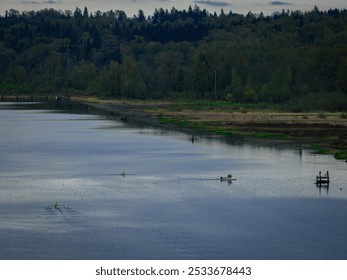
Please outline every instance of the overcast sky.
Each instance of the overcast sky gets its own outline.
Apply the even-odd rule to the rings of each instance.
[[[330,8],[347,9],[347,0],[283,0],[279,1],[267,0],[79,0],[75,1],[69,0],[0,0],[0,14],[4,15],[5,11],[13,8],[20,11],[40,10],[46,8],[52,8],[63,11],[68,10],[74,11],[77,6],[83,10],[86,6],[89,11],[93,13],[98,10],[102,11],[119,10],[123,10],[130,17],[137,13],[139,9],[143,10],[146,16],[152,15],[155,8],[159,8],[170,9],[174,7],[179,10],[186,9],[191,5],[193,8],[196,3],[201,9],[205,9],[211,13],[215,12],[219,13],[223,8],[225,12],[234,11],[232,12],[241,13],[245,14],[249,11],[256,13],[262,12],[267,15],[271,14],[276,11],[280,11],[283,9],[307,11],[312,10],[315,5],[321,10],[326,10]]]

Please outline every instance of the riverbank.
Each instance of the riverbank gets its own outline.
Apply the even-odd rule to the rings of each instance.
[[[303,112],[297,113],[255,108],[246,108],[242,106],[225,102],[210,102],[206,101],[194,102],[185,102],[126,100],[101,99],[85,97],[72,97],[73,100],[91,105],[99,109],[121,116],[126,116],[129,121],[135,121],[172,129],[178,129],[193,133],[210,133],[227,136],[278,139],[292,141],[303,141],[319,153],[325,153],[334,154],[336,159],[347,160],[347,120],[346,113],[336,112]]]

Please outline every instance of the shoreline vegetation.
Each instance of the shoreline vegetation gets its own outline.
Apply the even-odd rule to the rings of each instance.
[[[280,141],[295,140],[309,142],[318,153],[332,153],[336,158],[347,160],[346,126],[347,102],[347,62],[346,41],[347,9],[331,9],[322,12],[316,5],[311,11],[281,11],[268,16],[250,13],[246,15],[231,12],[211,13],[196,6],[181,10],[156,9],[152,15],[145,16],[141,9],[133,18],[118,10],[114,11],[89,13],[88,8],[65,11],[50,9],[22,12],[12,9],[0,17],[0,92],[1,100],[25,95],[36,101],[36,95],[46,96],[85,96],[78,99],[115,114],[122,112],[132,119],[163,127],[197,133],[211,133],[226,136],[276,139]]]
[[[347,161],[347,112],[314,111],[294,112],[287,104],[262,104],[234,103],[227,101],[195,100],[191,99],[181,100],[163,100],[116,99],[85,96],[71,96],[63,93],[58,96],[58,102],[72,101],[90,106],[106,114],[110,114],[114,118],[131,122],[142,123],[161,128],[184,131],[193,135],[213,134],[228,137],[268,139],[270,141],[296,141],[304,143],[317,154],[331,154],[338,160]],[[23,102],[30,101],[38,102],[45,101],[52,102],[53,95],[23,96],[12,96],[8,95],[2,98],[2,102],[12,102],[16,101]]]
[[[195,134],[212,134],[230,137],[259,138],[288,141],[300,141],[305,143],[319,154],[332,154],[338,160],[347,160],[347,114],[342,112],[289,112],[279,108],[271,108],[267,106],[249,106],[245,104],[237,104],[224,101],[190,100],[171,101],[163,100],[139,100],[103,99],[92,97],[71,97],[71,100],[90,105],[104,111],[111,112],[119,116],[126,116],[129,121],[143,122],[155,126],[171,129],[176,129]]]

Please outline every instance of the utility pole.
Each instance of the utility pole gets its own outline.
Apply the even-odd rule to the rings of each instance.
[[[217,99],[217,72],[215,69],[215,99]]]

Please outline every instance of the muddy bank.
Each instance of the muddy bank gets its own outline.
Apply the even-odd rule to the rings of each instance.
[[[124,121],[133,122],[155,126],[162,126],[159,121],[157,116],[146,111],[145,106],[133,104],[117,104],[115,103],[93,102],[82,100],[78,100],[78,101],[93,107],[101,111],[105,114],[110,116],[112,118]]]
[[[77,101],[82,102],[107,112],[118,118],[124,117],[131,122],[138,122],[169,129],[175,129],[185,131],[190,133],[215,134],[227,136],[277,139],[292,141],[301,141],[307,143],[317,150],[317,152],[324,153],[338,154],[338,159],[347,159],[347,119],[345,113],[335,112],[316,112],[304,113],[276,112],[265,110],[236,110],[229,107],[215,107],[203,108],[199,106],[190,105],[173,102],[129,100],[104,100],[88,98],[72,98]]]

